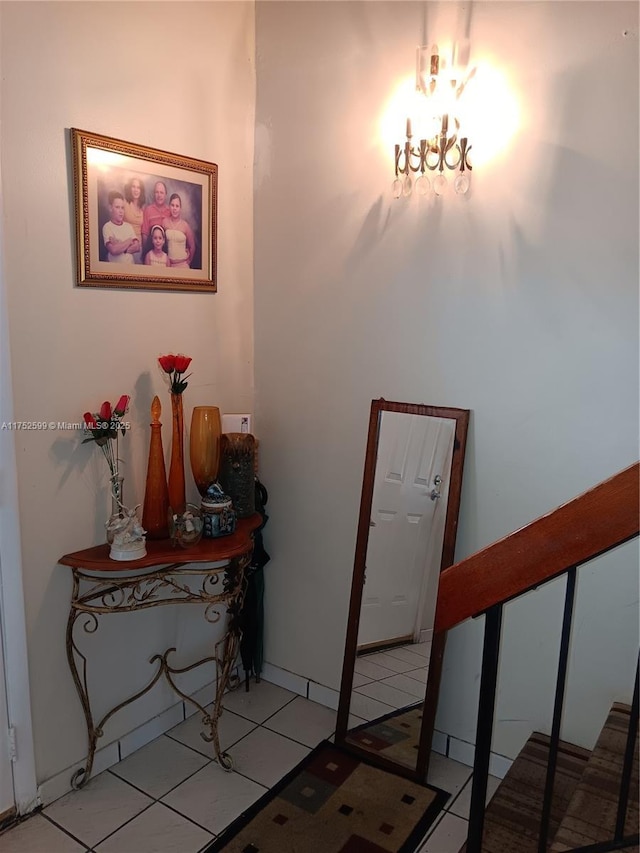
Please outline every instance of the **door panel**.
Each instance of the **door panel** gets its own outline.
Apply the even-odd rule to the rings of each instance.
[[[384,411],[382,415],[367,554],[365,582],[358,639],[359,646],[386,642],[415,633],[422,591],[426,589],[425,576],[439,571],[439,559],[424,560],[427,554],[438,555],[440,549],[431,547],[430,541],[437,516],[445,510],[440,510],[441,501],[431,497],[437,475],[443,478],[439,490],[445,489],[449,471],[444,468],[451,455],[455,426],[454,421],[395,412]]]

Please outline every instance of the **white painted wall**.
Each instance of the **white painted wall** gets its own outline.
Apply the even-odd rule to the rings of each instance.
[[[261,433],[261,471],[271,494],[265,544],[272,556],[267,578],[266,657],[270,663],[336,688],[339,682],[370,399],[374,397],[470,408],[472,413],[457,552],[462,558],[546,512],[636,460],[638,450],[638,5],[613,2],[494,3],[314,2],[264,2],[256,10],[257,76],[255,206],[255,293],[256,411]],[[391,199],[392,151],[380,149],[377,124],[400,78],[412,73],[415,44],[455,38],[468,11],[473,57],[489,57],[507,75],[523,114],[519,131],[498,159],[474,172],[472,196],[433,203]],[[629,695],[638,638],[638,548],[629,545],[607,558],[580,583],[576,635],[587,644],[572,662],[567,732],[577,743],[590,741],[611,700]],[[546,725],[550,715],[561,597],[553,586],[508,607],[505,619],[496,751],[512,756],[531,729]],[[473,742],[482,625],[474,621],[450,634],[437,728]]]
[[[187,424],[193,405],[213,404],[225,411],[253,411],[253,335],[252,166],[255,92],[253,3],[145,3],[0,3],[2,92],[1,103],[2,199],[15,415],[18,420],[75,421],[103,400],[130,393],[132,430],[120,444],[125,461],[125,499],[130,505],[143,500],[148,448],[149,405],[156,392],[163,402],[165,452],[170,444],[169,395],[155,364],[158,354],[178,350],[193,356],[193,375],[184,394]],[[74,222],[69,133],[72,126],[214,162],[219,165],[218,294],[151,293],[78,288],[74,286]],[[99,451],[70,432],[17,432],[16,445],[31,689],[38,782],[45,781],[86,754],[84,722],[65,657],[65,629],[71,585],[70,571],[55,564],[60,555],[104,540],[103,521],[109,512],[105,463]],[[138,687],[150,673],[149,655],[182,641],[192,650],[208,651],[206,626],[194,607],[104,618],[96,635],[84,638],[101,681],[94,679],[98,715]],[[175,700],[160,685],[140,703],[114,719],[105,736],[106,743],[158,713]],[[212,675],[193,677],[193,688]],[[189,478],[188,490],[193,498],[197,490]]]

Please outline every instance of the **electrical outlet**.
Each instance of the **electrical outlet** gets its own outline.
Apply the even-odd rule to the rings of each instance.
[[[222,414],[222,433],[229,433],[234,432],[241,433],[247,433],[252,434],[252,416],[249,414]]]

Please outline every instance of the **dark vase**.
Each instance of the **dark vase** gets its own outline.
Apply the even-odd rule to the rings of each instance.
[[[245,518],[255,513],[255,456],[256,442],[253,435],[245,433],[226,433],[221,436],[221,454],[218,480],[223,490],[231,499],[238,518]]]

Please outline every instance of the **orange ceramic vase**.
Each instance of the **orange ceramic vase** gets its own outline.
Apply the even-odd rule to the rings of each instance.
[[[183,439],[184,435],[182,394],[171,393],[172,413],[172,439],[170,463],[168,481],[168,489],[170,506],[174,514],[181,514],[184,510],[186,502],[185,495],[185,480]]]
[[[161,412],[161,406],[159,398],[155,395],[151,407],[151,435],[142,521],[143,528],[147,531],[147,539],[163,539],[169,537],[168,516],[169,500],[163,448],[162,444],[160,416]]]

